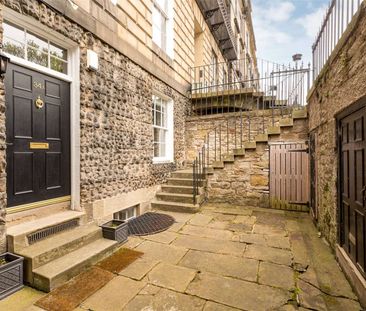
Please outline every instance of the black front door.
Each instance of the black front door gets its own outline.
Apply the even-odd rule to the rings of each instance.
[[[6,104],[6,130],[7,152],[7,191],[8,207],[70,195],[70,85],[66,82],[10,63],[5,78]]]
[[[366,265],[365,245],[366,241],[366,177],[366,109],[365,105],[358,105],[359,108],[341,119],[339,123],[340,142],[340,190],[341,194],[340,207],[340,243],[343,248],[357,267],[363,276],[366,277],[365,269]]]

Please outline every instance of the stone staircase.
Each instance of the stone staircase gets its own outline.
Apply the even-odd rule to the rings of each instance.
[[[152,208],[155,209],[169,211],[173,211],[190,213],[194,213],[199,211],[200,206],[203,202],[205,198],[205,194],[204,187],[205,189],[206,179],[199,183],[199,193],[197,196],[197,201],[194,205],[193,192],[193,173],[192,169],[186,169],[174,172],[173,172],[171,177],[167,179],[167,183],[162,185],[161,191],[156,194],[156,198],[151,204]]]
[[[94,224],[85,224],[85,214],[80,212],[72,211],[64,211],[59,213],[32,221],[13,226],[7,229],[7,235],[9,251],[24,257],[24,281],[31,286],[43,291],[48,292],[66,282],[87,268],[109,255],[117,248],[118,244],[116,241],[109,240],[102,238],[102,229]]]

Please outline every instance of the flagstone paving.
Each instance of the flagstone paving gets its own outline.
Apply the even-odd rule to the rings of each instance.
[[[201,311],[276,310],[280,311],[313,310],[358,311],[362,309],[355,295],[340,269],[329,247],[317,234],[309,215],[301,213],[262,209],[254,207],[243,207],[211,204],[203,207],[202,212],[195,214],[189,214],[166,212],[176,218],[176,223],[167,231],[154,235],[143,237],[130,237],[128,242],[122,246],[142,251],[144,255],[116,275],[114,279],[87,299],[78,307],[78,311],[86,310],[101,311],[107,310],[150,311]],[[0,302],[0,310],[42,310],[31,305],[36,299],[28,299],[28,306],[22,305],[22,309],[8,306],[16,306],[17,297],[25,296],[22,291]]]

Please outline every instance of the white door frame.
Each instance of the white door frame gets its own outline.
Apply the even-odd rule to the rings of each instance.
[[[10,58],[12,62],[22,66],[54,77],[65,81],[70,82],[70,149],[71,163],[70,167],[71,171],[71,209],[81,211],[80,198],[80,51],[79,44],[63,36],[50,28],[45,29],[45,25],[30,17],[18,13],[4,6],[3,13],[3,19],[25,28],[42,37],[49,40],[62,47],[67,49],[68,53],[68,74],[63,74],[14,56],[7,54]]]

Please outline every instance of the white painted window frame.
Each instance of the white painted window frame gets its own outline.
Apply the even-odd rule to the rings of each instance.
[[[165,145],[166,151],[166,156],[164,157],[154,157],[153,155],[153,164],[173,163],[174,161],[174,103],[172,99],[165,95],[159,92],[155,91],[153,91],[153,95],[154,95],[161,98],[162,99],[167,102],[166,109],[167,121],[166,130],[167,128],[166,137],[166,141]],[[152,138],[154,141],[154,135],[153,131],[154,125],[152,119]]]
[[[18,25],[46,39],[50,40],[61,47],[67,49],[68,57],[68,66],[67,70],[68,74],[61,73],[12,55],[6,54],[10,59],[11,62],[30,69],[59,79],[70,83],[70,127],[71,173],[71,209],[81,211],[80,200],[80,51],[79,44],[63,36],[50,28],[45,29],[44,25],[32,18],[18,13],[4,6],[3,11],[3,18],[16,25]]]

